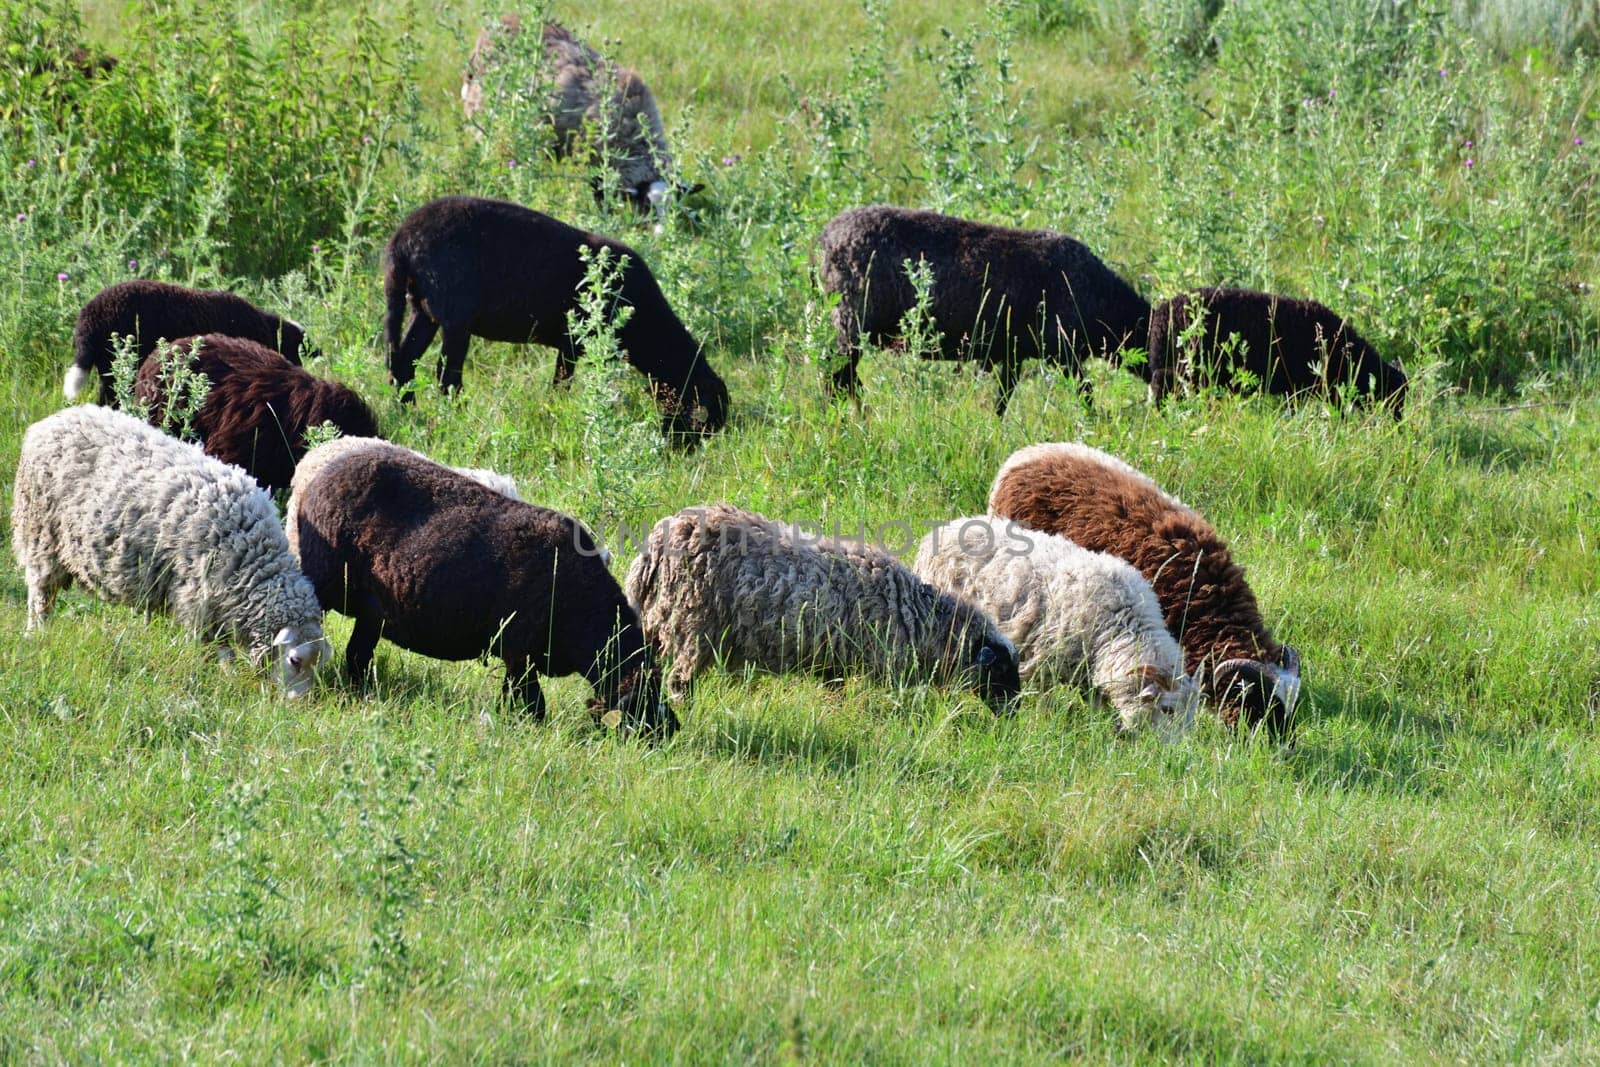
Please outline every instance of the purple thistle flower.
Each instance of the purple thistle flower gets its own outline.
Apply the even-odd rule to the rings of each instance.
[[[136,258],[130,258],[128,261],[128,268],[130,271],[137,270],[138,266],[138,262]]]
[[[1463,142],[1463,148],[1470,149],[1474,147],[1474,142],[1469,139]]]
[[[34,168],[36,165],[36,160],[31,158],[25,163],[28,168]]]
[[[69,280],[69,274],[66,272],[58,272],[57,277],[58,282],[63,283]]]
[[[1573,140],[1573,146],[1581,146],[1585,143],[1582,137],[1575,137]]]
[[[1464,167],[1471,169],[1474,165],[1474,160],[1469,157],[1464,162]]]
[[[513,169],[517,166],[517,162],[513,159],[508,162],[508,168]]]
[[[319,243],[314,243],[311,247],[314,254],[321,252],[321,247]]]
[[[27,217],[26,213],[18,213],[16,216],[16,222],[20,223],[25,221]]]
[[[1446,78],[1450,75],[1447,69],[1441,67],[1438,72],[1440,78]]]

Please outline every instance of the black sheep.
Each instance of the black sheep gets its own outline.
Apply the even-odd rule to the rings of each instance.
[[[193,426],[206,453],[246,470],[266,489],[288,488],[296,465],[306,451],[306,432],[329,421],[346,437],[378,437],[375,415],[361,397],[344,384],[319,378],[288,362],[281,353],[247,339],[210,334],[173,342],[174,351],[192,352],[197,341],[200,349],[190,359],[191,369],[205,374],[211,385]],[[149,408],[151,421],[159,427],[167,423],[167,378],[160,360],[148,359],[141,365],[135,384],[135,396]]]
[[[847,210],[831,220],[821,233],[821,279],[826,290],[841,297],[833,312],[842,364],[831,376],[830,392],[856,393],[861,337],[882,346],[901,337],[902,319],[916,304],[916,294],[905,264],[926,260],[932,272],[931,316],[940,340],[939,359],[974,361],[998,374],[997,414],[1003,415],[1024,360],[1044,359],[1075,375],[1085,358],[1099,353],[1115,359],[1125,345],[1145,342],[1150,305],[1078,240],[1054,231],[1012,229],[919,210],[877,205]]]
[[[567,326],[568,312],[576,308],[585,268],[579,251],[609,249],[626,262],[617,299],[633,312],[617,333],[627,361],[649,379],[652,396],[663,413],[663,432],[674,442],[691,444],[725,425],[728,403],[727,387],[703,358],[699,344],[673,313],[647,265],[635,251],[620,242],[567,225],[551,217],[513,203],[469,197],[442,197],[426,203],[404,219],[387,246],[385,258],[386,328],[390,380],[402,388],[413,379],[415,364],[439,332],[443,336],[438,381],[445,390],[459,389],[470,336],[513,343],[533,342],[556,349],[555,383],[570,379],[579,353]],[[413,315],[402,339],[402,326],[408,302]]]
[[[666,735],[677,728],[677,720],[662,698],[660,677],[645,646],[644,632],[590,533],[574,519],[555,511],[515,501],[420,455],[379,442],[340,439],[311,450],[296,470],[285,520],[291,546],[323,605],[356,620],[345,658],[351,675],[365,677],[380,636],[410,651],[440,659],[463,660],[492,654],[505,660],[507,695],[537,720],[545,715],[538,675],[583,675],[595,689],[591,710],[604,721],[613,709],[627,728]]]
[[[135,349],[141,362],[155,350],[158,341],[211,333],[252,340],[278,351],[292,364],[300,365],[305,332],[299,324],[259,308],[233,293],[199,290],[157,281],[137,280],[110,285],[91,298],[80,311],[74,334],[74,360],[65,377],[63,389],[67,400],[74,399],[95,372],[99,377],[98,401],[103,404],[113,401],[112,366],[115,355],[113,335],[134,336]]]
[[[1158,403],[1181,379],[1188,383],[1239,389],[1238,372],[1247,370],[1267,392],[1280,395],[1316,390],[1333,400],[1341,386],[1351,384],[1361,400],[1382,400],[1397,418],[1403,407],[1408,377],[1399,366],[1384,361],[1377,351],[1338,315],[1318,302],[1241,289],[1203,288],[1175,297],[1157,306],[1151,314],[1148,339],[1152,396]],[[1203,326],[1192,330],[1194,305],[1203,308]]]

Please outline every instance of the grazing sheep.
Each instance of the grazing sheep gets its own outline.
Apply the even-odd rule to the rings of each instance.
[[[860,672],[888,681],[918,675],[939,682],[968,684],[998,711],[1020,691],[1015,648],[980,610],[926,584],[886,551],[863,544],[831,539],[812,539],[757,514],[723,505],[682,510],[655,523],[624,584],[655,649],[673,661],[667,687],[674,700],[687,693],[695,675],[717,657],[731,670],[747,665],[772,672],[803,671],[831,678],[847,672]]]
[[[591,709],[605,722],[613,709],[630,729],[665,734],[677,729],[677,719],[660,697],[660,680],[645,647],[643,632],[589,531],[572,518],[551,510],[514,501],[433,461],[387,443],[336,441],[312,450],[296,472],[287,511],[290,542],[323,605],[356,620],[345,658],[350,674],[365,677],[380,637],[422,655],[451,661],[497,655],[506,665],[505,689],[516,705],[538,720],[546,710],[537,675],[581,674],[595,689]]]
[[[545,22],[542,33],[543,52],[550,69],[548,119],[556,135],[556,155],[570,158],[581,144],[591,156],[613,171],[625,199],[639,214],[663,210],[669,195],[690,195],[702,186],[671,188],[666,177],[674,168],[661,117],[652,92],[633,69],[613,65],[557,23]],[[494,53],[522,31],[521,18],[508,13],[480,32],[469,59],[461,94],[466,119],[471,120],[484,107],[484,81],[495,62]],[[604,183],[596,177],[593,188],[597,204],[604,198]]]
[[[353,390],[339,383],[321,379],[288,362],[280,353],[248,339],[211,334],[175,341],[173,349],[191,353],[190,368],[206,375],[210,386],[193,427],[206,453],[246,470],[269,490],[288,488],[296,464],[307,450],[306,434],[313,428],[331,422],[344,436],[377,437],[377,422],[370,408]],[[147,359],[141,366],[135,382],[135,396],[148,407],[152,423],[160,427],[168,423],[168,370],[159,359]]]
[[[1063,538],[1022,528],[1015,523],[985,516],[954,519],[922,538],[912,568],[921,579],[985,611],[1016,647],[1022,681],[1047,686],[1062,683],[1091,685],[1115,707],[1123,733],[1149,726],[1165,741],[1181,736],[1192,723],[1199,690],[1183,670],[1183,653],[1165,626],[1158,601],[1147,580],[1127,562],[1105,553],[1089,551]]]
[[[691,444],[725,425],[728,402],[726,386],[701,355],[700,346],[672,311],[647,265],[632,248],[605,237],[580,230],[514,203],[468,197],[442,197],[421,206],[404,219],[388,245],[385,257],[386,328],[390,377],[401,388],[412,380],[415,364],[439,332],[443,332],[438,381],[444,389],[459,389],[470,336],[515,343],[533,342],[557,349],[555,383],[569,380],[580,352],[567,324],[568,313],[576,308],[585,269],[579,250],[607,250],[626,259],[617,300],[633,310],[617,334],[628,362],[647,377],[652,395],[663,414],[663,434],[676,443]],[[402,340],[401,329],[408,301],[413,315]]]
[[[1045,359],[1076,375],[1084,358],[1101,353],[1115,360],[1124,345],[1144,343],[1150,311],[1147,301],[1080,242],[1059,232],[1016,230],[928,212],[880,205],[846,210],[832,219],[821,232],[821,279],[826,290],[841,296],[833,312],[842,364],[831,376],[830,392],[856,393],[861,338],[882,346],[900,337],[903,317],[916,306],[916,295],[905,264],[926,260],[932,272],[931,318],[940,338],[939,359],[974,361],[998,374],[997,414],[1003,415],[1025,359]]]
[[[213,333],[252,340],[280,351],[291,364],[301,364],[304,330],[296,323],[262,310],[232,293],[191,289],[163,282],[137,280],[115,284],[100,291],[85,304],[79,314],[74,335],[75,357],[65,376],[63,390],[67,400],[74,400],[95,371],[99,377],[98,402],[105,404],[113,401],[112,366],[116,354],[112,335],[133,336],[136,353],[141,361],[155,350],[158,340]]]
[[[1399,366],[1384,361],[1374,348],[1339,316],[1320,303],[1241,289],[1203,288],[1173,298],[1157,306],[1151,314],[1148,338],[1152,398],[1158,402],[1179,382],[1239,389],[1238,372],[1247,371],[1272,395],[1316,390],[1333,400],[1341,386],[1351,385],[1362,400],[1382,400],[1397,418],[1402,411],[1408,377]],[[1192,330],[1197,304],[1204,324]]]
[[[303,694],[313,682],[315,667],[329,650],[315,593],[295,562],[270,498],[242,471],[205,455],[198,447],[173,439],[130,415],[100,406],[66,408],[32,425],[24,434],[15,483],[12,516],[13,550],[27,577],[29,630],[44,623],[58,593],[76,581],[106,600],[168,613],[205,640],[236,642],[258,666],[272,656],[274,672],[292,698]]]
[[[1264,720],[1274,736],[1288,737],[1300,687],[1300,657],[1292,647],[1275,641],[1262,619],[1255,596],[1216,530],[1199,514],[1122,461],[1081,443],[1033,445],[1013,453],[1001,467],[989,495],[989,513],[1068,539],[1084,548],[1119,556],[1134,565],[1153,586],[1168,627],[1185,652],[1187,670],[1216,704],[1225,723],[1253,726]]]

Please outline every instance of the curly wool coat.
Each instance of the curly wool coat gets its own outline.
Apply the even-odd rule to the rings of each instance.
[[[1300,683],[1298,653],[1271,636],[1243,571],[1209,522],[1126,463],[1086,445],[1053,443],[1026,447],[1006,459],[992,486],[988,503],[990,513],[1127,560],[1151,582],[1169,629],[1184,650],[1186,666],[1229,725],[1266,723],[1273,735],[1288,736]]]
[[[207,454],[246,470],[264,487],[272,490],[288,488],[297,462],[305,453],[307,431],[330,422],[345,436],[378,437],[377,421],[369,406],[348,386],[316,377],[287,361],[281,354],[252,340],[208,334],[174,341],[174,349],[194,353],[189,361],[191,369],[206,375],[210,386],[193,427]],[[169,400],[167,370],[158,360],[145,360],[135,381],[135,396],[148,406],[152,423],[166,426]]]
[[[811,538],[762,516],[725,505],[685,509],[656,522],[624,585],[656,650],[673,664],[668,679],[670,693],[686,693],[695,675],[717,658],[732,670],[748,666],[771,672],[807,672],[831,678],[856,671],[884,681],[916,677],[969,685],[996,709],[1008,704],[1020,690],[1014,646],[982,611],[925,583],[886,551],[856,542]]]
[[[113,400],[112,367],[115,356],[114,335],[134,337],[135,350],[142,361],[154,351],[158,341],[212,333],[247,339],[279,351],[291,364],[300,365],[305,332],[298,324],[257,307],[230,292],[199,290],[157,281],[137,280],[110,285],[91,298],[79,312],[74,334],[74,360],[67,373],[62,390],[71,401],[92,378],[98,375],[99,403],[109,403]]]
[[[1126,733],[1148,726],[1164,739],[1180,737],[1192,723],[1199,690],[1184,672],[1182,651],[1166,628],[1156,596],[1145,578],[1126,561],[989,515],[954,519],[923,537],[912,566],[919,578],[984,610],[1017,648],[1022,681],[1041,688],[1064,683],[1091,686],[1117,710],[1120,729]]]
[[[321,606],[291,552],[271,499],[248,475],[152,428],[130,415],[94,405],[66,408],[30,426],[24,435],[14,490],[12,517],[13,550],[27,577],[29,628],[44,622],[58,593],[76,582],[107,600],[169,614],[205,640],[229,640],[245,648],[258,665],[275,653],[280,677],[293,695],[307,688],[325,648]]]
[[[919,210],[879,205],[850,209],[834,217],[822,230],[820,274],[824,289],[841,297],[833,312],[842,364],[831,376],[831,390],[854,393],[862,338],[882,347],[900,338],[903,317],[916,306],[916,294],[905,265],[926,260],[932,273],[931,315],[940,339],[940,359],[974,361],[996,373],[998,380],[997,413],[1003,415],[1024,360],[1044,359],[1075,375],[1086,357],[1103,354],[1115,359],[1124,345],[1145,343],[1150,305],[1080,241],[1055,231],[1012,229]]]

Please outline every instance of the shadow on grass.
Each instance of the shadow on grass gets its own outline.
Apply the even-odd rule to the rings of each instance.
[[[727,719],[706,737],[707,751],[721,756],[770,766],[787,767],[799,764],[836,776],[848,775],[862,763],[862,752],[857,742],[843,733],[832,731],[816,723],[793,724],[768,717],[754,718],[734,718]]]
[[[1431,715],[1418,713],[1400,698],[1382,694],[1339,697],[1307,687],[1311,707],[1337,709],[1318,717],[1334,723],[1342,719],[1357,729],[1344,728],[1329,732],[1318,730],[1308,739],[1313,723],[1302,719],[1299,725],[1300,742],[1284,763],[1303,784],[1324,789],[1358,788],[1389,794],[1436,797],[1448,791],[1450,784],[1442,758],[1458,729]]]
[[[1550,462],[1552,444],[1526,423],[1507,424],[1473,419],[1440,427],[1434,434],[1435,440],[1448,457],[1456,462],[1475,465],[1486,471],[1515,472],[1530,464],[1542,464]]]

